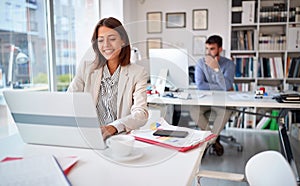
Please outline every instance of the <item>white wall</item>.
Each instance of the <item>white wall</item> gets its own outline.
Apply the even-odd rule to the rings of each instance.
[[[174,48],[178,47],[187,49],[191,57],[189,62],[192,66],[200,56],[193,56],[192,52],[193,46],[193,35],[199,35],[208,36],[214,34],[220,34],[223,38],[223,48],[228,51],[227,47],[229,40],[228,36],[229,26],[229,7],[228,0],[157,0],[124,0],[124,22],[131,40],[132,44],[140,49],[145,63],[147,66],[146,51],[146,38],[161,37],[164,44],[162,48]],[[164,23],[166,18],[166,13],[171,12],[186,12],[186,28],[166,28],[163,22],[162,33],[156,34],[147,34],[146,13],[149,12],[153,12],[159,11],[163,14],[162,18]],[[192,13],[193,9],[208,9],[208,30],[193,31],[192,27]]]
[[[101,11],[100,9],[101,17],[101,18],[114,17],[123,22],[123,0],[100,0],[101,6]]]

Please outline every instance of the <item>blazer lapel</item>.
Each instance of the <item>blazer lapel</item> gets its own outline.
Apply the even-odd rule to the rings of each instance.
[[[117,102],[118,108],[117,113],[118,117],[120,113],[120,108],[121,108],[120,104],[122,100],[124,93],[125,89],[128,79],[128,70],[127,66],[123,67],[124,66],[121,66],[120,77],[119,75],[118,91]]]
[[[99,96],[98,96],[99,94],[101,82],[102,74],[102,67],[100,68],[96,70],[95,70],[91,76],[91,85],[94,85],[93,92],[94,102],[97,106]]]

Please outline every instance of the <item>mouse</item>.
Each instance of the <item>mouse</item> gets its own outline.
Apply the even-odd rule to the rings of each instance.
[[[168,93],[164,96],[173,98],[174,96],[174,94],[172,93]]]

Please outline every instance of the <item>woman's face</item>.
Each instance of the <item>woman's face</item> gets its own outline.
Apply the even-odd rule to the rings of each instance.
[[[125,44],[123,40],[121,38],[118,32],[113,29],[109,28],[105,26],[101,26],[98,30],[98,39],[97,37],[98,46],[100,53],[108,60],[117,60],[121,50],[122,46],[126,45]]]

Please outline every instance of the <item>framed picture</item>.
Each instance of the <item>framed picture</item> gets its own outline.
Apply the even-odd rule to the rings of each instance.
[[[207,30],[208,28],[208,10],[206,9],[197,9],[193,10],[193,17],[192,15],[193,21],[193,30]]]
[[[179,12],[177,13],[166,13],[166,28],[185,28],[186,26],[186,13],[184,12]]]
[[[194,36],[193,39],[193,55],[205,55],[205,48],[206,36]]]
[[[147,33],[161,33],[162,31],[162,12],[148,12],[146,16],[147,16]]]
[[[147,38],[147,56],[149,59],[149,50],[152,49],[157,49],[162,48],[162,39],[160,38]]]

